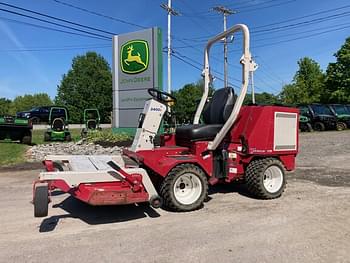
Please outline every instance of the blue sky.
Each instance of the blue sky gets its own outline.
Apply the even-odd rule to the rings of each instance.
[[[329,62],[335,61],[333,55],[350,35],[350,4],[348,0],[238,0],[234,1],[220,0],[173,0],[173,7],[183,15],[172,18],[173,44],[175,55],[198,67],[202,67],[203,57],[202,52],[207,38],[222,31],[222,16],[210,11],[213,6],[224,5],[239,11],[228,18],[228,27],[238,23],[246,23],[251,30],[251,51],[260,67],[254,74],[257,92],[265,91],[277,94],[281,89],[282,85],[290,82],[297,69],[297,60],[307,55],[320,63],[321,67],[325,70]],[[13,98],[18,95],[47,92],[53,99],[63,74],[69,70],[73,57],[91,50],[98,51],[112,64],[112,47],[111,40],[94,38],[48,30],[41,27],[46,27],[73,32],[71,29],[66,29],[0,10],[0,97]],[[139,30],[140,28],[79,10],[62,4],[66,3],[108,16],[146,27],[159,26],[163,31],[164,48],[166,44],[167,16],[164,10],[159,5],[166,0],[139,0],[127,1],[105,0],[59,0],[61,4],[54,0],[0,0],[0,3],[5,3],[118,34]],[[181,88],[184,84],[197,81],[200,77],[199,70],[173,57],[173,90]],[[229,75],[231,84],[238,87],[241,76],[239,62],[241,43],[239,34],[229,46]],[[223,69],[222,56],[222,45],[217,45],[212,51],[212,68],[217,78],[222,78]],[[39,16],[6,6],[0,4],[0,8],[38,17]],[[166,90],[166,58],[164,53],[164,88]],[[222,81],[218,79],[214,82],[215,87],[223,87]],[[40,25],[40,29],[27,24]]]

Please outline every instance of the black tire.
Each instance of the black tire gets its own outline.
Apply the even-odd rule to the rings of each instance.
[[[50,141],[51,141],[51,137],[49,132],[45,132],[44,136],[44,140],[45,142]]]
[[[321,122],[315,122],[314,125],[314,130],[317,131],[325,131],[325,125]]]
[[[46,217],[48,214],[48,205],[49,201],[48,192],[48,184],[46,183],[39,183],[35,185],[34,200],[33,199],[34,209],[34,216],[37,217]]]
[[[169,173],[164,179],[160,187],[160,194],[163,200],[164,206],[170,210],[174,211],[183,212],[192,211],[198,209],[202,207],[205,199],[207,197],[208,187],[207,177],[206,176],[202,169],[192,164],[181,164],[172,169]],[[197,178],[194,179],[201,183],[200,193],[198,197],[191,203],[185,204],[180,202],[176,197],[174,192],[174,188],[175,184],[179,178],[186,174],[191,174]],[[190,178],[190,179],[193,184],[192,177]],[[196,182],[193,183],[196,185]]]
[[[72,141],[71,135],[66,135],[65,137],[65,141],[69,142]]]
[[[273,158],[267,158],[254,160],[248,165],[245,174],[246,185],[249,192],[255,197],[261,199],[272,199],[280,197],[284,191],[286,186],[286,182],[285,171],[283,164],[277,159]],[[281,185],[277,188],[278,190],[272,192],[267,189],[264,184],[264,181],[266,177],[265,172],[270,167],[278,168],[282,175],[282,181]]]
[[[347,125],[345,123],[341,122],[337,122],[336,127],[337,131],[341,131],[347,129]]]
[[[309,123],[306,124],[307,128],[308,133],[309,132],[313,132],[313,129],[311,124]]]
[[[32,141],[32,136],[30,135],[26,135],[22,137],[21,142],[23,144],[31,145]]]

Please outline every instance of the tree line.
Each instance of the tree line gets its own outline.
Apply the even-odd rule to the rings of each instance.
[[[28,110],[36,106],[51,105],[53,104],[66,106],[70,112],[70,121],[74,123],[78,123],[82,121],[82,113],[84,109],[93,107],[99,109],[102,117],[102,121],[109,121],[112,108],[112,76],[110,67],[105,58],[94,52],[88,52],[84,55],[76,56],[72,61],[71,67],[67,73],[63,75],[60,83],[57,87],[57,95],[52,102],[48,95],[44,93],[29,95],[18,96],[12,101],[5,98],[0,98],[0,114],[14,114],[19,111]],[[305,104],[318,102],[323,103],[350,103],[350,36],[338,51],[334,54],[336,61],[329,64],[325,72],[322,71],[319,64],[314,60],[307,57],[301,58],[298,62],[298,69],[293,78],[292,82],[282,87],[281,93],[276,95],[265,92],[256,94],[256,101],[260,104],[284,104],[288,105]],[[178,122],[182,123],[191,122],[198,103],[201,97],[203,86],[203,81],[184,85],[181,89],[174,91],[174,95],[177,99],[177,103],[174,107],[174,111],[177,115]],[[244,103],[251,103],[251,95],[248,93]],[[210,89],[210,96],[214,91],[213,87]]]

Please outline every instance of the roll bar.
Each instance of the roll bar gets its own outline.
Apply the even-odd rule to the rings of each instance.
[[[224,138],[236,120],[242,106],[247,91],[249,79],[249,72],[255,70],[254,64],[255,64],[252,60],[249,48],[250,39],[249,30],[247,26],[243,24],[238,24],[225,31],[209,40],[205,49],[204,54],[204,92],[196,112],[194,119],[194,124],[198,124],[201,115],[207,99],[208,98],[209,86],[212,80],[211,79],[209,61],[209,53],[210,49],[214,43],[221,41],[221,39],[238,31],[243,31],[243,54],[239,62],[242,64],[242,81],[241,92],[237,99],[231,114],[226,122],[214,139],[213,141],[209,142],[208,146],[208,150],[215,150]]]

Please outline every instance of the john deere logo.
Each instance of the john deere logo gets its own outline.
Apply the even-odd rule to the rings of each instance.
[[[149,47],[147,42],[143,40],[133,40],[128,42],[121,46],[121,52],[120,56],[121,60],[121,68],[124,73],[131,74],[135,74],[140,73],[144,71],[148,68],[149,62]]]

